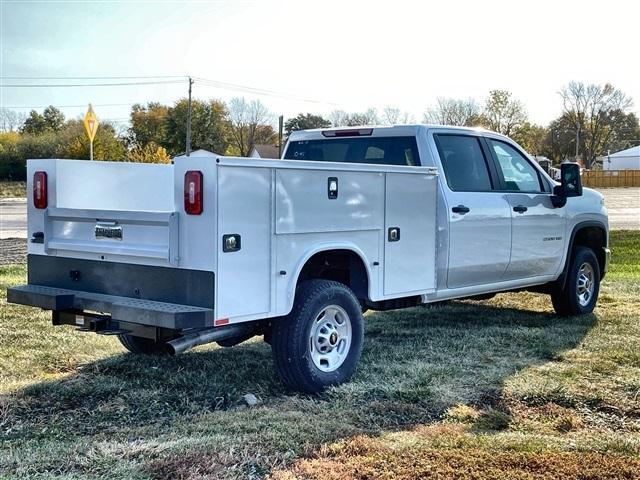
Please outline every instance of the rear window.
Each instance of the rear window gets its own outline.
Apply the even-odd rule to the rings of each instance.
[[[357,137],[353,138],[343,138],[320,140],[303,140],[290,142],[285,153],[284,159],[299,160],[375,164],[415,166],[420,164],[415,137]]]

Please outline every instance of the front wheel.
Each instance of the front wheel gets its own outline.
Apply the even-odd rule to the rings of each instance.
[[[554,309],[559,315],[579,315],[591,313],[594,309],[598,298],[600,283],[600,270],[596,256],[590,248],[580,246],[575,248],[570,263],[564,288],[557,287],[553,289],[551,296]]]
[[[325,280],[310,280],[300,285],[297,289],[293,308],[289,315],[274,323],[271,339],[273,353],[276,369],[282,381],[288,388],[308,393],[317,393],[332,385],[336,385],[347,381],[353,374],[362,351],[363,335],[363,319],[361,305],[351,290],[341,283]]]

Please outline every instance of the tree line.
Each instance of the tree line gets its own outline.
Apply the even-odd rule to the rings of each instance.
[[[566,159],[581,159],[587,168],[591,168],[598,156],[605,155],[608,150],[617,151],[640,143],[640,128],[637,116],[628,110],[633,106],[631,98],[611,85],[590,85],[572,81],[559,92],[563,112],[547,126],[537,125],[529,121],[524,104],[506,90],[491,90],[483,104],[474,99],[439,98],[424,114],[422,122],[436,124],[481,127],[510,136],[532,154],[546,156],[558,163]],[[26,116],[7,109],[0,109],[0,178],[20,180],[26,178],[25,163],[27,158],[89,158],[89,146],[81,119],[67,119],[59,109],[50,105],[41,113],[33,110]],[[132,105],[128,128],[120,128],[107,121],[101,122],[94,143],[94,159],[99,160],[123,160],[137,162],[168,163],[172,157],[185,152],[188,99],[180,99],[170,106],[155,102]],[[214,99],[192,101],[191,150],[204,149],[224,155],[248,156],[256,144],[277,144],[278,137],[274,127],[275,117],[261,101],[234,97],[227,103]],[[362,112],[333,111],[326,117],[311,113],[301,113],[287,120],[284,126],[286,136],[295,130],[336,126],[387,125],[416,122],[414,116],[391,105],[380,110],[370,108]]]

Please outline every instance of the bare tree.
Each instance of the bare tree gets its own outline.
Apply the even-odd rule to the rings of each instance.
[[[270,124],[272,116],[267,107],[258,100],[247,101],[244,97],[235,97],[228,104],[230,127],[231,144],[238,150],[240,156],[248,156],[256,143],[269,142],[274,141],[275,132]]]
[[[478,123],[481,116],[480,108],[474,99],[458,99],[439,97],[435,106],[429,109],[424,115],[424,122],[435,124],[461,126],[472,126]]]
[[[380,123],[387,125],[402,124],[406,124],[414,122],[413,117],[409,112],[405,111],[401,111],[398,107],[386,106],[383,111],[380,121]]]
[[[0,131],[8,132],[18,130],[22,125],[26,119],[26,115],[22,112],[17,112],[8,108],[2,107],[0,110]]]
[[[571,82],[559,92],[563,102],[564,115],[575,125],[575,154],[576,160],[580,155],[580,148],[584,153],[584,166],[590,169],[598,154],[604,153],[603,149],[608,143],[612,134],[619,128],[618,122],[624,122],[624,114],[633,104],[631,98],[610,84],[601,85],[591,84],[587,85],[581,82]]]
[[[333,127],[338,127],[347,125],[348,114],[342,110],[334,110],[329,114],[329,118]]]
[[[382,123],[388,125],[393,125],[398,123],[401,115],[401,112],[399,108],[390,106],[386,106],[383,110],[382,117]]]

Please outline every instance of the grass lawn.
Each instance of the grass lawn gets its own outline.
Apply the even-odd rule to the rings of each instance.
[[[612,232],[613,265],[604,282],[595,315],[566,319],[555,317],[547,296],[529,293],[502,294],[486,302],[461,301],[442,307],[367,314],[364,354],[354,380],[317,397],[287,394],[276,379],[269,346],[257,340],[228,349],[207,345],[175,358],[126,355],[116,339],[51,326],[48,312],[6,304],[4,287],[25,281],[25,266],[0,267],[0,478],[259,478],[270,475],[277,479],[416,478],[640,478],[640,232]],[[241,396],[251,392],[261,400],[257,407],[246,408]]]
[[[26,197],[26,182],[18,181],[0,181],[0,198],[15,197]]]

